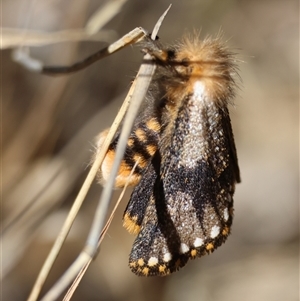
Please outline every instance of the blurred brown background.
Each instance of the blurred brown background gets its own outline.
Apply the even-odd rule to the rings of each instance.
[[[221,301],[299,300],[299,261],[298,257],[299,221],[298,211],[299,173],[299,2],[294,0],[255,0],[235,1],[175,0],[159,32],[160,40],[170,44],[187,32],[200,28],[202,36],[218,34],[220,27],[230,47],[239,54],[242,83],[231,112],[242,178],[235,195],[235,216],[232,234],[224,245],[213,254],[191,262],[179,272],[164,278],[140,278],[131,273],[127,265],[133,237],[122,228],[122,214],[130,193],[125,197],[103,243],[100,253],[90,267],[72,300],[186,300]],[[2,300],[26,300],[44,260],[87,173],[90,158],[94,150],[93,140],[97,133],[110,125],[139,66],[142,56],[138,47],[130,47],[75,74],[53,78],[29,72],[12,61],[10,48],[1,52],[2,140]],[[53,31],[83,28],[93,13],[107,2],[99,0],[48,0],[40,1],[2,0],[2,26],[23,33],[26,42],[26,30]],[[75,258],[84,244],[102,188],[94,184],[43,290],[42,296]],[[134,0],[125,2],[120,12],[103,28],[116,31],[107,37],[111,43],[138,25],[151,31],[158,18],[169,5],[168,1],[147,1]],[[108,43],[86,41],[54,44],[31,48],[31,54],[49,65],[65,65],[79,60],[104,47]],[[32,207],[28,207],[33,200],[37,200]]]

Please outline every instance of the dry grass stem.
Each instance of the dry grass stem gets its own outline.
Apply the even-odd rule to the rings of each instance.
[[[129,183],[132,176],[135,170],[135,169],[139,162],[139,158],[132,169],[126,183],[120,194],[118,199],[106,223],[100,235],[100,237],[98,243],[98,248],[104,238],[104,237],[107,232],[112,221],[116,211],[124,195]],[[88,268],[93,259],[94,258],[90,258],[90,259],[86,264],[80,271],[74,280],[68,291],[64,297],[63,301],[69,301],[73,295],[80,282]]]
[[[140,27],[138,27],[128,33],[121,38],[107,47],[98,51],[85,59],[70,66],[59,66],[49,67],[45,66],[41,61],[34,58],[30,57],[28,49],[20,47],[13,52],[13,59],[24,67],[31,71],[36,72],[41,72],[52,75],[65,74],[78,71],[83,69],[97,61],[106,57],[118,51],[127,46],[135,43],[142,39],[146,34],[145,30]]]
[[[132,96],[130,105],[125,120],[118,145],[116,151],[116,155],[109,179],[104,188],[95,214],[93,223],[84,249],[70,267],[51,289],[44,297],[42,300],[47,301],[54,300],[59,297],[62,292],[73,280],[80,272],[81,270],[95,254],[97,250],[99,237],[105,223],[105,219],[112,193],[117,172],[125,150],[127,141],[136,116],[138,112],[140,105],[146,94],[155,70],[155,64],[142,64],[133,85],[134,93]],[[103,159],[101,155],[103,150],[105,155],[107,149],[104,148],[108,139],[107,136],[100,154],[97,156],[95,161],[85,182],[85,183],[89,182],[89,178],[94,178],[98,170]],[[152,34],[152,38],[155,38],[162,21],[169,9],[161,16],[154,29]],[[152,59],[148,54],[143,58],[147,61]],[[107,145],[108,148],[109,143]]]

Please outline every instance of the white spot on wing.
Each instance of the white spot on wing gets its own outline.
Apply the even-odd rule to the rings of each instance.
[[[210,238],[214,238],[218,236],[220,232],[220,227],[215,225],[215,226],[212,227],[210,236],[212,237]]]
[[[229,217],[228,208],[225,208],[224,211],[224,220],[227,221],[228,221]]]
[[[179,250],[181,254],[187,253],[189,250],[189,248],[186,244],[182,243],[181,242],[180,249],[181,250]]]
[[[164,262],[169,262],[172,258],[172,257],[171,253],[167,252],[169,253],[165,253],[163,259]]]
[[[151,257],[148,261],[148,266],[150,266],[151,267],[156,265],[157,263],[158,265],[158,258],[154,257]]]
[[[195,248],[202,246],[204,242],[203,239],[199,238],[196,238],[194,242],[194,247],[197,247]]]

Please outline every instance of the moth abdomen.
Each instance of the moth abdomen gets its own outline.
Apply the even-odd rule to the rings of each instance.
[[[124,187],[128,179],[128,186],[135,186],[140,180],[142,172],[148,164],[154,153],[156,152],[160,133],[160,125],[155,117],[151,117],[136,124],[135,125],[131,134],[127,142],[127,146],[125,152],[124,157],[120,165],[118,174],[116,178],[115,187]],[[108,179],[112,166],[114,160],[116,147],[119,137],[119,132],[110,145],[100,169],[98,175],[100,182],[104,182]],[[103,142],[107,134],[108,130],[104,130],[97,138],[97,149],[100,149]],[[134,166],[136,167],[130,179],[129,176]]]

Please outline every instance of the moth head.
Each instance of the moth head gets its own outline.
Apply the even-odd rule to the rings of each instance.
[[[192,89],[196,81],[202,82],[205,87],[208,97],[213,100],[227,104],[234,95],[235,82],[234,78],[237,73],[234,61],[234,54],[228,51],[225,45],[220,41],[220,37],[215,39],[208,37],[201,41],[198,35],[184,37],[177,47],[175,57],[174,68],[178,74],[188,86]]]

